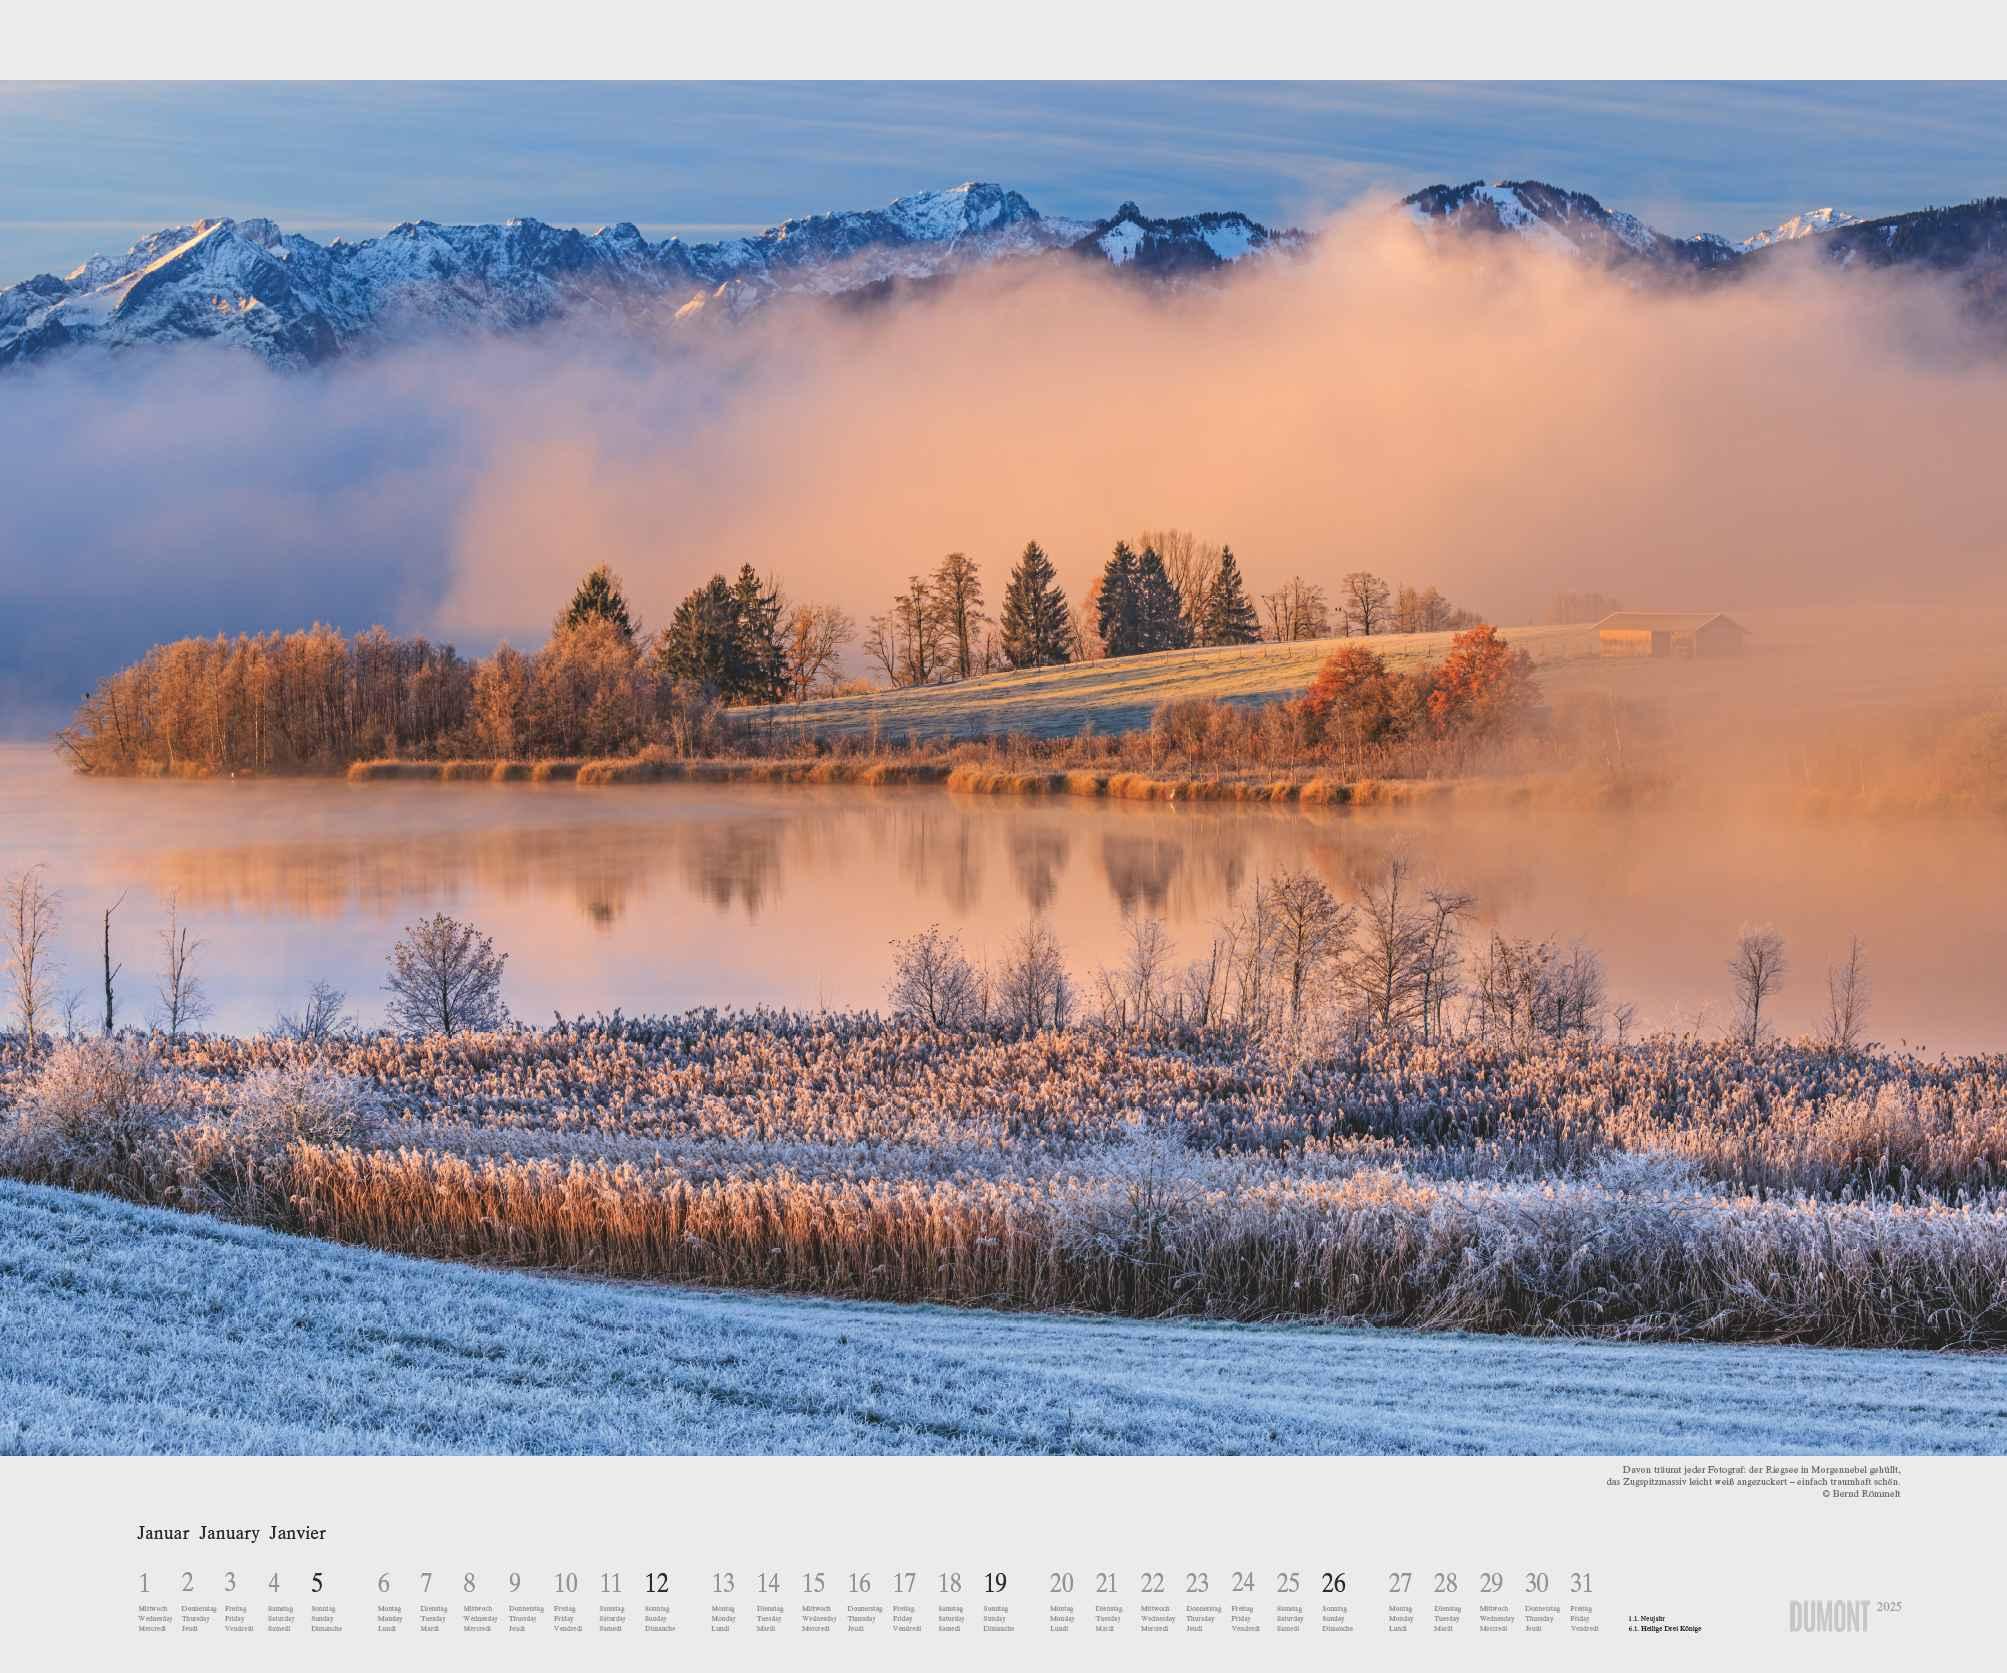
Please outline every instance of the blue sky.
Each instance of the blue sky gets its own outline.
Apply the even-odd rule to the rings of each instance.
[[[2007,84],[773,84],[160,84],[0,84],[0,284],[127,246],[138,235],[207,214],[266,215],[317,238],[369,236],[402,219],[487,220],[522,214],[588,227],[618,219],[700,240],[823,209],[863,207],[970,177],[1002,180],[1053,212],[1100,215],[1130,197],[1155,214],[1236,207],[1269,221],[1307,221],[1365,194],[1397,194],[1434,181],[1532,175],[1594,194],[1677,235],[1709,230],[1737,236],[1828,202],[1867,216],[2006,190]]]

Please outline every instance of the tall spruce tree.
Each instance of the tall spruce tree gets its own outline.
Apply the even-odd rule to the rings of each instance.
[[[1190,644],[1189,628],[1184,618],[1177,594],[1160,555],[1154,547],[1146,546],[1136,561],[1135,574],[1139,648],[1145,652],[1184,648]]]
[[[1066,663],[1069,659],[1067,603],[1057,584],[1054,566],[1035,540],[1027,544],[1008,581],[1002,607],[1001,629],[1003,654],[1014,669]]]
[[[633,645],[637,628],[624,595],[621,579],[606,564],[600,564],[587,573],[578,586],[569,604],[556,620],[555,627],[560,630],[576,628],[589,619],[602,619],[613,625],[627,644]]]
[[[779,703],[786,696],[786,643],[782,626],[783,600],[777,586],[764,585],[749,563],[744,564],[731,589],[738,646],[737,688],[733,695],[740,701],[755,704]]]
[[[1118,542],[1103,572],[1098,600],[1096,626],[1107,656],[1116,657],[1137,654],[1143,650],[1141,614],[1137,586],[1137,558],[1126,542]]]
[[[668,679],[693,681],[708,687],[726,701],[739,701],[741,673],[740,638],[737,606],[732,587],[720,574],[685,597],[676,608],[656,655],[657,672]]]
[[[661,678],[702,683],[729,704],[763,704],[781,701],[786,691],[786,642],[781,620],[783,604],[778,588],[763,584],[748,563],[733,582],[718,574],[679,602],[657,650],[654,665]]]
[[[1213,646],[1257,643],[1260,636],[1259,617],[1246,593],[1238,564],[1229,547],[1224,547],[1207,597],[1200,642]]]

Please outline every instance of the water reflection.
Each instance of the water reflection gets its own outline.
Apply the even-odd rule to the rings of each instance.
[[[991,955],[1034,913],[1050,916],[1077,972],[1120,960],[1126,919],[1140,913],[1165,919],[1182,958],[1197,958],[1235,894],[1259,878],[1305,865],[1348,894],[1399,850],[1424,876],[1476,894],[1479,930],[1588,941],[1606,955],[1613,997],[1635,1002],[1647,1027],[1726,1015],[1726,951],[1744,921],[1775,921],[1792,948],[1783,1026],[1811,1027],[1824,1000],[1824,968],[1856,933],[1867,943],[1875,984],[1874,1036],[1951,1050],[2007,1046],[2000,963],[2007,946],[2007,854],[1999,824],[1983,821],[1794,823],[1508,809],[1438,815],[946,796],[938,791],[294,784],[107,784],[76,781],[40,751],[0,750],[0,872],[41,860],[65,898],[64,985],[87,989],[97,970],[93,914],[130,886],[115,927],[132,995],[143,989],[168,895],[207,945],[204,977],[226,1028],[261,1028],[317,978],[348,988],[361,1015],[378,1016],[384,953],[401,925],[435,909],[474,918],[512,955],[508,991],[519,1016],[723,1003],[866,1004],[882,996],[895,939],[937,921]]]
[[[1071,850],[1071,844],[1065,831],[1034,826],[1013,828],[1006,836],[1013,874],[1026,906],[1034,914],[1046,914],[1056,896],[1059,878],[1066,866]]]
[[[1182,832],[1144,833],[1121,832],[1104,835],[1101,842],[1102,861],[1111,892],[1125,914],[1140,910],[1151,916],[1166,916],[1171,906],[1172,885],[1183,859]]]
[[[756,920],[779,891],[784,849],[782,828],[772,820],[728,820],[677,830],[675,838],[642,851],[662,861],[673,861],[691,888],[722,913],[739,906],[749,921]]]

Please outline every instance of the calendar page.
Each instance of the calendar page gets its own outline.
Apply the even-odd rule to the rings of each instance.
[[[1925,0],[1865,24],[1743,4],[1444,6],[743,6],[99,5],[8,16],[0,91],[0,1669],[1277,1668],[1980,1668],[2000,1661],[1995,1575],[2007,1464],[2007,331],[2007,23]]]
[[[1331,1666],[1334,1658],[1380,1667],[1656,1666],[1667,1658],[1872,1666],[1891,1657],[1985,1658],[1988,1518],[2000,1471],[1938,1460],[1722,1457],[1705,1459],[905,1460],[374,1460],[37,1463],[11,1473],[47,1512],[9,1531],[23,1654],[143,1657],[151,1666],[199,1668],[278,1654],[303,1666],[546,1666],[553,1654],[602,1665],[817,1666],[1055,1665]]]

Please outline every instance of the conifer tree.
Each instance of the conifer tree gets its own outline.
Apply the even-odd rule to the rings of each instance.
[[[706,686],[728,701],[739,698],[740,665],[738,613],[734,590],[720,574],[679,602],[657,653],[657,671],[669,680],[694,682]]]
[[[630,647],[634,642],[637,628],[624,595],[621,578],[603,563],[590,570],[579,584],[568,606],[558,617],[555,627],[559,631],[576,628],[589,619],[602,619],[612,624]]]
[[[1207,596],[1200,642],[1212,646],[1256,643],[1260,638],[1259,617],[1247,595],[1237,561],[1228,546],[1222,550],[1217,570]]]
[[[749,563],[743,565],[731,589],[737,643],[735,696],[739,701],[757,704],[778,703],[786,696],[786,643],[782,627],[783,601],[777,586],[764,585]]]
[[[1054,566],[1035,540],[1027,544],[1008,581],[1003,602],[1001,625],[1003,654],[1013,668],[1039,667],[1069,661],[1067,605],[1057,584]]]
[[[1126,542],[1118,542],[1103,572],[1097,605],[1097,628],[1108,657],[1135,655],[1144,649],[1137,583],[1137,558]]]
[[[1176,590],[1172,584],[1161,557],[1154,547],[1146,546],[1135,564],[1135,588],[1139,650],[1154,651],[1183,648],[1190,644],[1189,628],[1184,618]]]

